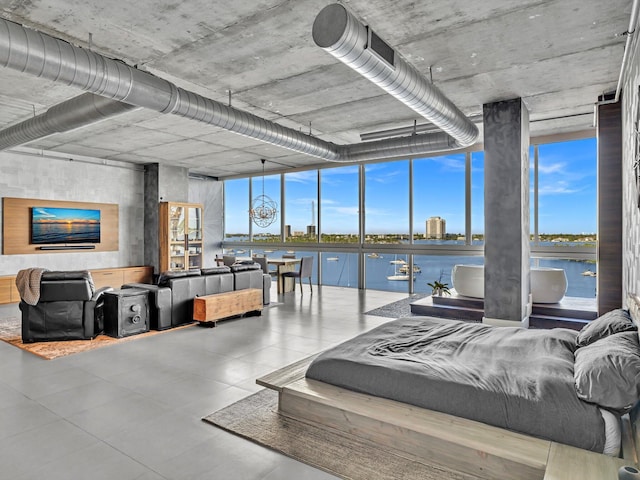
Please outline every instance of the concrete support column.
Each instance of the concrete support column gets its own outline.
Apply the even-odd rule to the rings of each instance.
[[[155,274],[159,274],[159,237],[159,201],[189,202],[189,181],[187,168],[164,166],[157,164],[146,164],[145,168],[144,187],[144,205],[145,209],[144,222],[144,264],[153,266]]]
[[[483,105],[485,168],[485,264],[484,323],[503,326],[521,326],[527,328],[531,306],[530,299],[530,250],[529,239],[530,223],[529,200],[529,118],[528,111],[520,98]]]

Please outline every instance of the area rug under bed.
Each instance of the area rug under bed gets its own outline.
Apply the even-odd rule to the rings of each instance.
[[[427,294],[414,294],[405,298],[366,312],[363,314],[368,315],[372,315],[391,318],[397,318],[413,316],[414,315],[411,311],[411,303],[412,303],[429,295]]]
[[[264,389],[223,409],[204,417],[203,420],[244,438],[339,477],[352,480],[419,480],[477,480],[477,477],[452,471],[439,466],[431,465],[415,461],[336,432],[330,432],[305,423],[287,418],[278,413],[277,408],[278,395],[275,391]]]
[[[45,359],[49,360],[61,357],[92,350],[106,346],[117,344],[150,336],[167,332],[175,331],[176,329],[190,327],[196,324],[189,324],[171,329],[162,331],[152,330],[148,332],[121,338],[115,338],[105,335],[99,335],[92,340],[77,340],[45,342],[23,343],[21,337],[21,320],[18,318],[3,319],[0,323],[0,340]]]

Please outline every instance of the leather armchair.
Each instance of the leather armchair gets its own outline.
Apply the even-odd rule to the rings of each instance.
[[[112,287],[105,287],[96,291],[89,271],[47,271],[42,274],[39,301],[33,306],[21,299],[19,306],[22,313],[22,339],[24,343],[65,340],[92,339],[103,331],[103,292],[112,290]]]

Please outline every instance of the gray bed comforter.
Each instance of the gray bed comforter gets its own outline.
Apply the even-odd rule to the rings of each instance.
[[[598,452],[603,452],[605,437],[604,422],[597,406],[578,399],[575,390],[573,373],[576,332],[566,329],[534,330],[506,327],[498,328],[485,325],[424,317],[410,317],[389,322],[324,352],[310,364],[306,377],[359,392],[395,400],[477,421],[518,432]]]

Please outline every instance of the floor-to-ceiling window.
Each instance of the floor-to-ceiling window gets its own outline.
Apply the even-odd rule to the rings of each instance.
[[[436,157],[417,159],[413,161],[413,191],[414,241],[419,244],[464,244],[465,230],[465,154],[452,154]]]
[[[248,179],[225,181],[225,244],[239,248],[251,234],[251,250],[275,255],[290,251],[298,255],[311,251],[316,259],[319,280],[322,284],[429,293],[428,283],[438,280],[450,283],[451,270],[456,263],[483,264],[482,247],[484,240],[484,152],[474,151],[413,159],[340,166],[266,176],[264,180],[265,193],[278,202],[285,201],[278,213],[284,217],[265,229],[248,223],[249,193],[253,198],[262,193],[262,176],[252,177],[250,193]],[[596,147],[595,138],[537,145],[534,141],[531,148],[531,248],[532,266],[555,266],[566,270],[569,281],[568,295],[593,297],[595,293],[595,204]]]
[[[225,241],[248,241],[250,235],[249,214],[249,178],[228,180],[224,182],[224,217]]]
[[[552,240],[565,239],[573,243],[595,242],[593,235],[596,231],[596,139],[585,139],[568,142],[540,145],[538,147],[538,232],[542,240]]]
[[[255,210],[263,205],[262,200],[263,196],[268,197],[267,200],[273,202],[276,209],[276,213],[273,219],[269,219],[265,221],[252,221],[252,237],[254,241],[261,242],[279,242],[281,239],[281,224],[280,220],[281,212],[279,208],[281,197],[281,174],[255,177],[251,179],[252,195],[251,209]]]
[[[318,174],[317,170],[296,172],[284,174],[285,202],[285,242],[317,242],[318,214]]]
[[[411,243],[409,214],[410,190],[410,160],[369,164],[364,166],[364,206],[365,244],[384,247],[407,245]],[[366,283],[368,288],[397,291],[407,291],[408,287],[407,283],[414,279],[405,268],[408,268],[407,256],[398,248],[394,251],[386,250],[385,260],[370,255],[366,257]]]
[[[359,243],[359,167],[355,165],[321,169],[320,174],[320,210],[321,214],[320,223],[321,227],[320,236],[321,242],[332,243]]]
[[[596,241],[596,139],[588,138],[574,141],[534,145],[531,154],[532,166],[531,197],[532,267],[557,268],[563,269],[567,277],[567,295],[574,297],[595,297],[597,268],[594,256]]]

